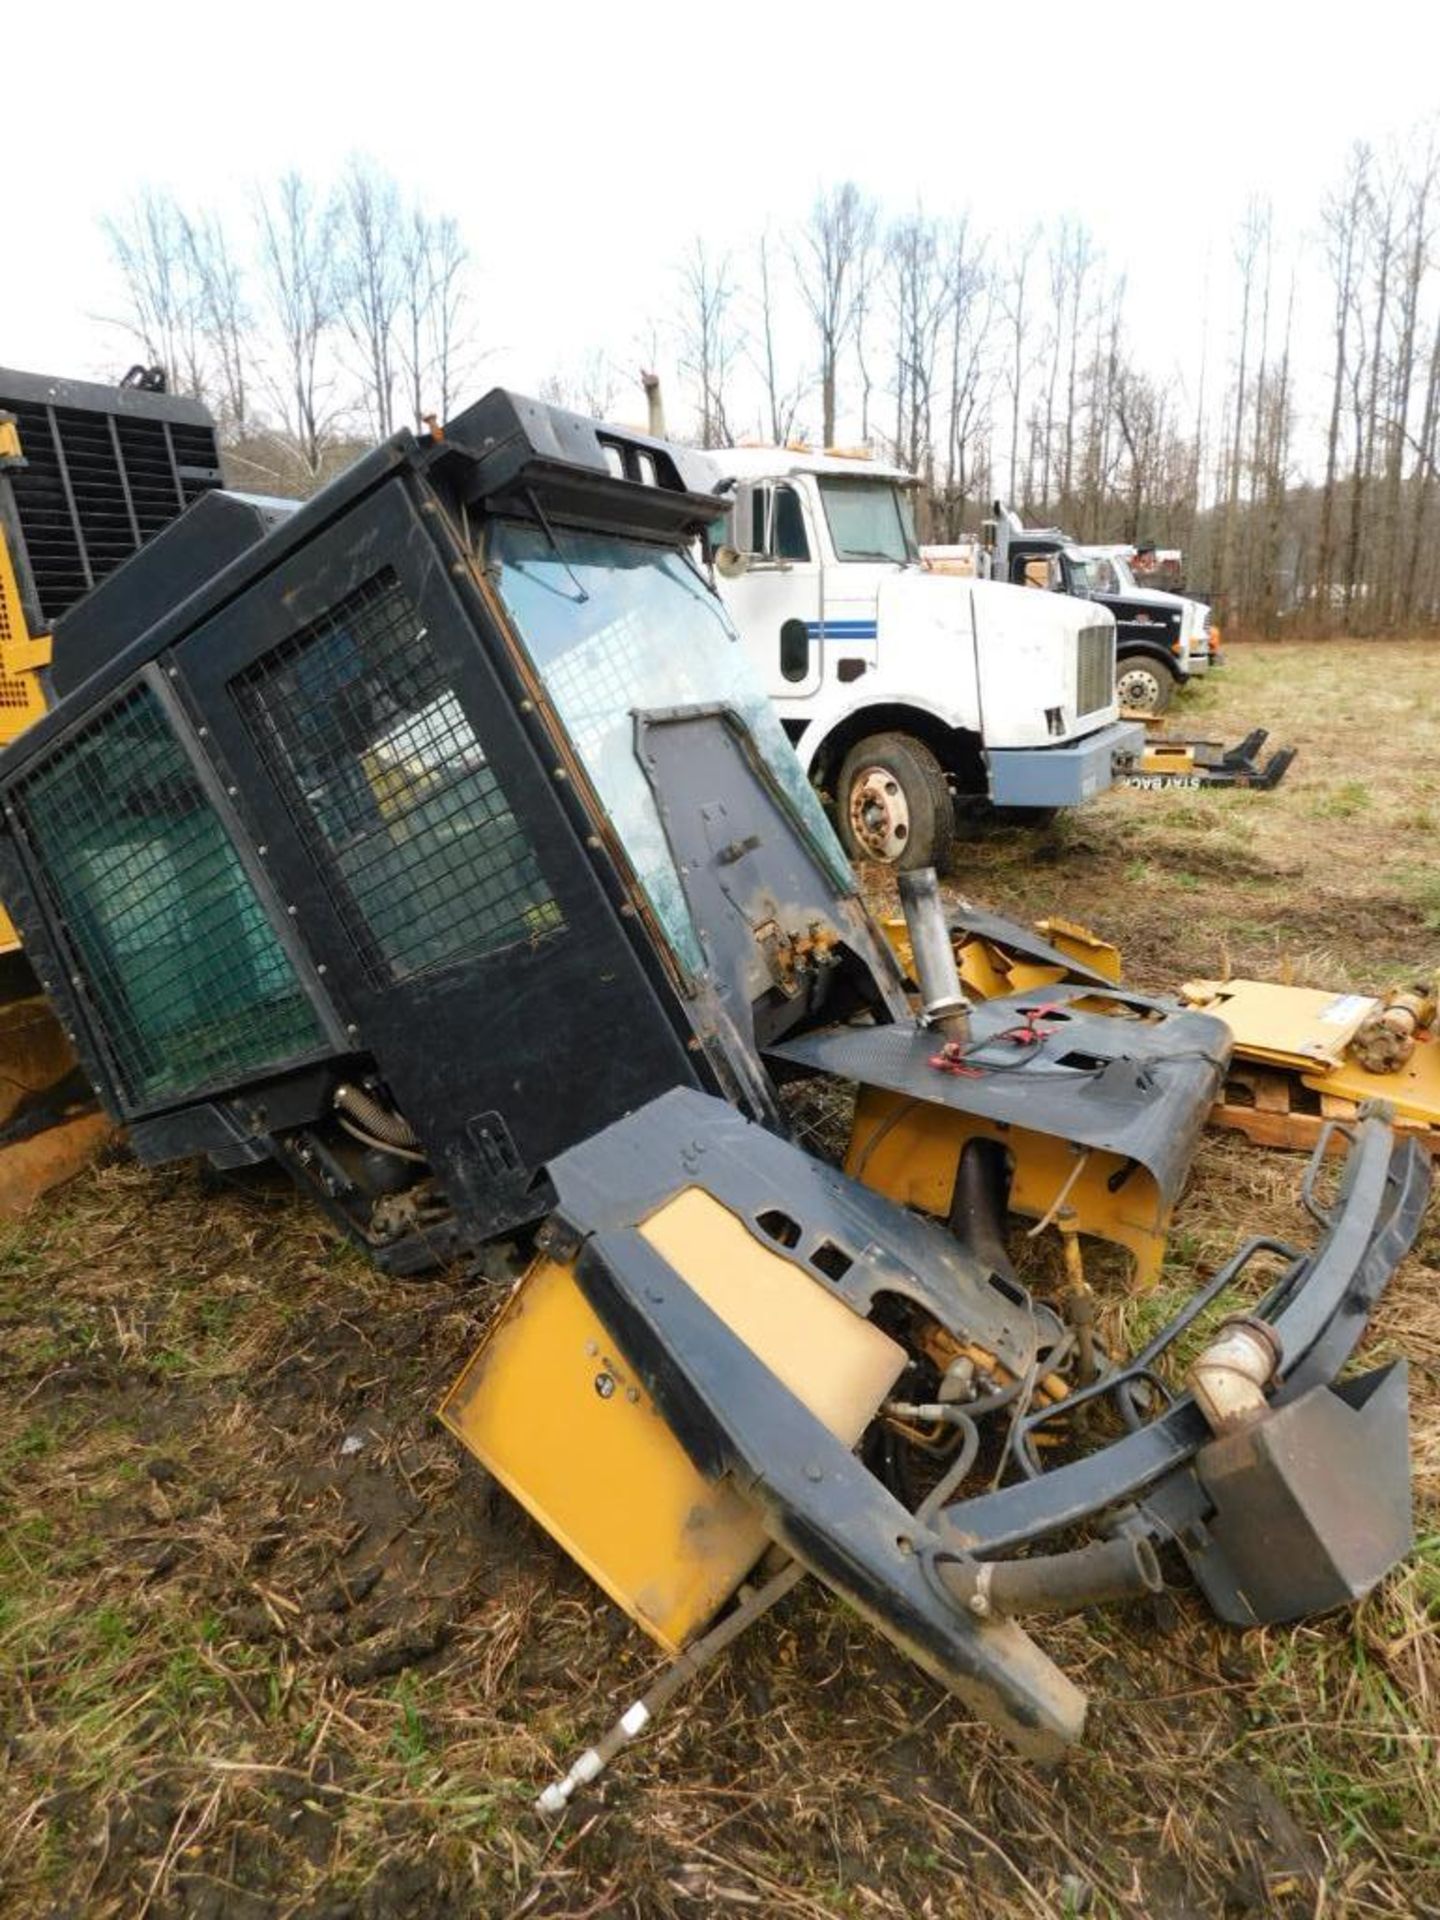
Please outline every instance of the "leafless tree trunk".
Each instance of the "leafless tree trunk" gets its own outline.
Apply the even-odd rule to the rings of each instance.
[[[1316,621],[1323,632],[1332,619],[1332,598],[1335,586],[1335,528],[1341,421],[1347,383],[1349,339],[1356,290],[1357,256],[1370,161],[1368,149],[1358,144],[1352,151],[1342,192],[1327,201],[1323,214],[1328,259],[1334,292],[1334,355],[1316,571]]]
[[[796,245],[792,249],[801,296],[816,333],[819,348],[823,443],[830,446],[835,441],[839,360],[854,326],[858,298],[863,297],[863,275],[875,225],[874,208],[849,180],[818,197]]]
[[[701,446],[709,448],[727,444],[731,437],[726,414],[725,391],[736,348],[735,334],[729,316],[734,291],[728,256],[715,261],[702,237],[696,236],[682,269],[681,368],[690,374],[696,385]]]
[[[777,446],[784,445],[791,437],[805,390],[803,382],[786,385],[781,381],[778,356],[776,299],[772,276],[769,235],[763,232],[757,244],[760,325],[758,341],[759,368],[764,382],[769,431],[772,443]]]
[[[203,397],[207,387],[201,341],[201,303],[196,284],[186,218],[172,197],[148,188],[139,195],[125,215],[101,222],[126,288],[130,312],[119,322],[138,344],[147,362],[162,367],[173,390]]]
[[[1026,354],[1029,331],[1029,316],[1027,294],[1030,269],[1039,233],[1033,228],[1015,243],[1000,283],[1000,304],[1010,332],[1006,366],[1006,382],[1010,400],[1009,464],[1009,501],[1013,504],[1019,499],[1019,437],[1022,395],[1028,368]]]
[[[244,437],[250,421],[250,338],[252,318],[244,292],[244,276],[220,221],[210,214],[195,222],[187,217],[183,227],[197,306],[199,330],[209,351],[214,400],[221,430],[229,437]]]
[[[395,336],[402,304],[402,231],[399,195],[394,183],[367,162],[356,160],[350,165],[340,190],[335,259],[335,300],[340,322],[359,360],[365,406],[377,438],[386,439],[394,430]]]
[[[1256,264],[1261,244],[1268,229],[1268,213],[1258,201],[1252,201],[1237,240],[1236,257],[1242,280],[1242,307],[1239,358],[1234,397],[1233,429],[1230,441],[1227,492],[1221,528],[1216,585],[1218,597],[1228,605],[1234,592],[1233,555],[1240,494],[1242,465],[1241,456],[1246,408],[1250,326]]]
[[[262,284],[275,330],[273,394],[310,479],[320,475],[325,442],[336,415],[330,402],[330,382],[323,365],[325,349],[336,318],[334,280],[337,216],[334,202],[320,201],[297,173],[284,176],[270,196],[260,195],[257,211],[260,232]]]
[[[449,417],[456,396],[457,356],[461,348],[461,317],[466,299],[465,274],[467,254],[455,223],[449,216],[433,217],[419,206],[412,209],[399,241],[400,303],[397,330],[396,357],[414,427],[419,431],[432,411],[442,422]]]

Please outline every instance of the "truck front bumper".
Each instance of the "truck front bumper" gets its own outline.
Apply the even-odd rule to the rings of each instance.
[[[1111,788],[1118,775],[1143,752],[1145,732],[1142,724],[1117,721],[1077,741],[1046,747],[991,750],[988,754],[991,800],[996,806],[1028,808],[1072,807]]]

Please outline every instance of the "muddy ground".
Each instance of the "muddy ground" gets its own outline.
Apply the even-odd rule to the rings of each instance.
[[[1354,1916],[1440,1913],[1440,1508],[1440,1232],[1432,1225],[1388,1297],[1366,1355],[1410,1354],[1420,1548],[1356,1613],[1243,1635],[1219,1628],[1187,1593],[1043,1631],[1043,1641],[1093,1697],[1090,1745],[1057,1769],[1026,1767],[879,1638],[807,1582],[752,1632],[557,1828],[533,1814],[532,1798],[657,1670],[650,1646],[437,1428],[432,1410],[495,1307],[494,1289],[459,1274],[417,1284],[378,1277],[280,1184],[229,1185],[192,1167],[149,1173],[113,1156],[0,1237],[0,1909],[7,1916],[156,1916],[158,1920],[421,1920],[428,1915],[941,1915]],[[1150,987],[1223,970],[1371,988],[1440,964],[1439,768],[1428,757],[1437,647],[1244,649],[1182,712],[1233,737],[1259,721],[1303,748],[1289,782],[1274,795],[1116,795],[1046,832],[976,831],[952,884],[1016,918],[1053,910],[1089,921],[1122,943],[1131,976]],[[1207,1139],[1178,1220],[1162,1294],[1173,1301],[1250,1231],[1297,1233],[1295,1159]],[[1153,1309],[1114,1296],[1109,1319],[1133,1333]]]

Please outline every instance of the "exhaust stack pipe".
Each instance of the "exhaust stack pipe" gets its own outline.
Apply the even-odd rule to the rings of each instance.
[[[969,1042],[971,1027],[971,1003],[962,988],[948,927],[940,898],[936,870],[931,866],[899,873],[899,893],[911,945],[925,1021],[943,1032],[948,1040],[964,1045]]]

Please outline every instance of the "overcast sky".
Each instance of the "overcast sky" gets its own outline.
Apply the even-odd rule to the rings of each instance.
[[[1440,104],[1440,5],[1169,4],[906,8],[839,4],[605,5],[323,5],[252,0],[221,6],[155,0],[140,10],[12,0],[2,23],[7,276],[0,312],[0,364],[112,378],[131,358],[130,344],[101,318],[120,306],[99,221],[145,184],[173,189],[190,207],[242,210],[253,182],[293,168],[326,180],[358,149],[459,221],[483,270],[478,292],[488,357],[479,380],[529,387],[594,344],[624,358],[645,316],[673,306],[674,266],[697,229],[721,248],[747,246],[765,221],[799,220],[819,187],[850,175],[894,210],[972,208],[983,227],[1018,231],[1067,211],[1083,217],[1127,280],[1130,329],[1143,356],[1158,373],[1196,362],[1207,260],[1221,336],[1231,233],[1249,194],[1270,195],[1280,235],[1312,230],[1322,194],[1355,138],[1397,139]]]

